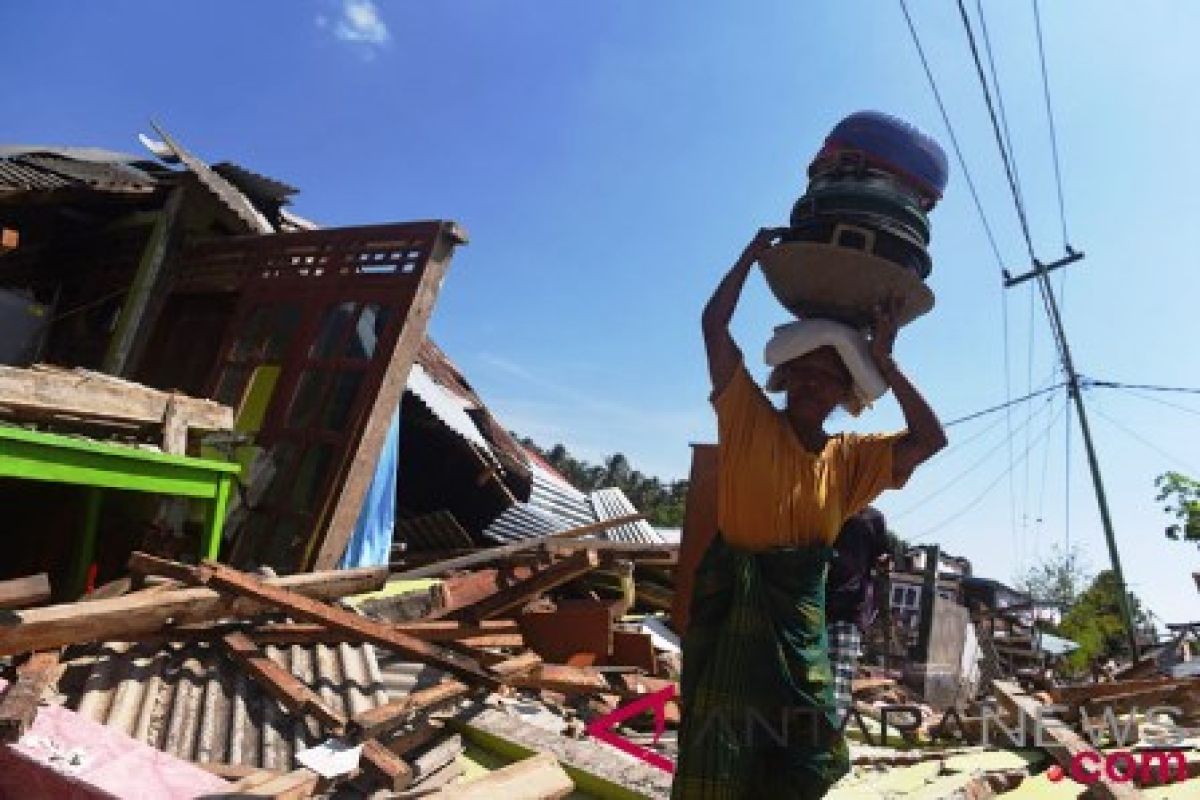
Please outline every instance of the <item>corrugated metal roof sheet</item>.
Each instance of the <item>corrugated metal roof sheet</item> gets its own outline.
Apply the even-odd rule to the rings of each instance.
[[[320,740],[302,719],[288,713],[212,644],[198,643],[166,645],[108,643],[68,661],[67,670],[82,669],[88,674],[81,687],[67,694],[65,703],[89,718],[120,729],[132,737],[184,759],[285,770],[293,769],[294,753]],[[355,714],[390,701],[389,685],[403,686],[413,683],[404,675],[389,678],[381,671],[373,646],[340,644],[263,648],[272,659],[295,674],[321,695],[325,702],[342,713]]]
[[[583,526],[598,520],[586,495],[576,489],[548,467],[535,454],[530,454],[530,463],[532,482],[529,504],[552,514],[569,522],[571,526]]]
[[[494,460],[495,458],[490,446],[467,411],[471,406],[462,398],[447,390],[434,380],[420,364],[414,363],[410,372],[406,386],[407,390],[413,393],[429,411],[454,432],[472,444],[478,450]]]
[[[605,520],[640,513],[620,488],[612,487],[594,491],[588,496],[597,520]],[[616,541],[653,543],[664,541],[647,521],[642,520],[609,529],[603,534],[604,538]]]
[[[251,232],[263,234],[275,233],[275,229],[267,219],[238,188],[225,178],[217,173],[204,161],[185,149],[160,127],[154,124],[155,129],[162,138],[164,143],[186,167],[194,173],[199,181],[207,188],[243,222]]]
[[[0,158],[0,190],[17,191],[49,191],[75,187],[119,193],[146,193],[154,191],[159,185],[157,178],[142,170],[128,164],[115,161],[89,161],[66,157],[52,153],[22,153]]]
[[[506,510],[483,531],[483,536],[498,542],[509,542],[567,531],[575,526],[568,520],[553,513],[527,503],[517,503]]]
[[[443,510],[422,516],[396,520],[394,541],[405,544],[409,552],[428,550],[444,550],[470,548],[475,546],[470,536],[451,513]]]
[[[251,170],[238,164],[230,162],[220,162],[212,165],[213,171],[228,180],[244,192],[255,196],[274,200],[281,203],[287,203],[291,195],[298,193],[299,189],[281,181]]]

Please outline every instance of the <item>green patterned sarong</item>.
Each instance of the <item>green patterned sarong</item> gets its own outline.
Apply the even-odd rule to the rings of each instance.
[[[830,547],[816,546],[751,553],[730,548],[718,534],[697,568],[688,629],[684,637],[679,752],[672,792],[673,800],[723,800],[735,798],[822,798],[831,785],[850,770],[848,751],[834,706],[826,637],[824,589]]]

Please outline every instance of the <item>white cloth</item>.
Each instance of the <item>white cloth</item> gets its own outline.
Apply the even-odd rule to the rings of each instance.
[[[764,357],[769,366],[776,367],[825,346],[831,346],[836,350],[853,378],[855,396],[866,406],[884,395],[889,387],[880,373],[869,351],[867,341],[861,333],[848,325],[826,319],[805,319],[777,326],[773,336],[766,346]],[[768,381],[767,391],[778,391],[783,388]]]

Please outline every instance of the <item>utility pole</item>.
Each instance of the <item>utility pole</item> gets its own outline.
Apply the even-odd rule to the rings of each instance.
[[[1062,364],[1067,380],[1068,391],[1077,412],[1112,568],[1118,585],[1120,607],[1124,619],[1133,662],[1138,660],[1137,634],[1127,587],[1120,561],[1115,535],[1099,465],[1082,396],[1079,378],[1074,366],[1053,289],[1047,273],[1083,259],[1084,253],[1073,250],[1068,244],[1066,257],[1047,265],[1033,258],[1034,270],[1015,278],[1004,272],[1006,289],[1031,279],[1036,279],[1042,291]]]

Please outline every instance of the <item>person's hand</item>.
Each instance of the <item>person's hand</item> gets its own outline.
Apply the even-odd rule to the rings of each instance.
[[[759,258],[764,252],[772,247],[789,229],[785,228],[769,228],[765,227],[759,229],[742,254],[742,260],[747,263],[751,263]]]
[[[880,370],[886,373],[895,364],[892,360],[892,351],[898,330],[898,315],[903,306],[903,298],[897,295],[890,295],[876,306],[872,320],[869,347],[870,352]]]

